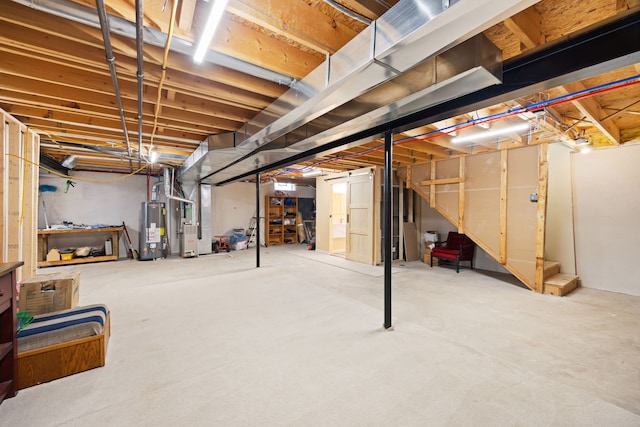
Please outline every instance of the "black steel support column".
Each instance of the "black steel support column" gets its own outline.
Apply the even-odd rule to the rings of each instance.
[[[392,308],[391,304],[392,292],[391,286],[392,284],[392,278],[391,274],[392,270],[392,196],[392,132],[386,132],[384,138],[384,186],[383,190],[384,222],[383,226],[384,256],[384,328],[389,329],[392,325]]]
[[[256,237],[256,268],[260,268],[260,172],[256,172],[256,223],[255,227]]]
[[[256,218],[255,229],[256,251],[256,268],[260,268],[260,175],[259,171],[256,175]]]

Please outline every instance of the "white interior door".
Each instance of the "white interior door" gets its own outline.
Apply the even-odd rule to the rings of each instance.
[[[364,173],[358,175],[349,177],[347,188],[347,228],[346,259],[370,264],[374,264],[374,244],[373,215],[374,211],[373,207],[374,185],[373,173]]]

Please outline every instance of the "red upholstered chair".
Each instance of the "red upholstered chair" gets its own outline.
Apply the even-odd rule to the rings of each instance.
[[[433,267],[433,258],[452,260],[456,262],[456,272],[459,273],[460,261],[469,261],[470,263],[471,269],[473,269],[473,260],[475,244],[467,235],[454,232],[449,232],[446,242],[437,242],[435,247],[431,251],[430,266]]]

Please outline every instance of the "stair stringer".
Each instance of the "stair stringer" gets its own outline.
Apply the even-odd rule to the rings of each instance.
[[[507,259],[507,263],[500,263],[500,256],[497,254],[473,233],[468,230],[463,225],[462,230],[457,231],[465,234],[470,238],[483,250],[495,260],[499,262],[502,266],[526,286],[530,289],[535,291],[535,285],[528,280],[516,270],[510,266]],[[434,208],[452,224],[457,226],[457,219],[454,218],[436,204]],[[410,182],[410,187],[415,190],[414,185]]]
[[[458,228],[458,232],[468,235],[477,245],[521,282],[531,290],[536,291],[535,275],[530,279],[515,266],[511,264],[504,247],[500,250],[504,252],[502,256],[479,236],[467,227],[465,223],[465,212],[469,212],[469,205],[465,206],[464,192],[469,190],[463,183],[470,177],[465,176],[467,172],[464,160],[460,160],[460,172],[458,177],[452,174],[451,161],[457,160],[454,158],[441,161],[434,161],[428,163],[398,168],[398,177],[425,200],[452,224]],[[452,192],[451,187],[456,186],[462,188],[463,196],[459,198],[459,211],[457,216],[442,208],[437,202],[437,192],[436,188],[440,183],[448,180],[449,192]],[[499,167],[494,165],[493,167],[501,170],[500,182],[504,181],[504,193],[500,193],[500,198],[506,198],[506,193],[512,189],[507,186],[507,168],[508,158],[506,152],[502,155]],[[527,178],[528,188],[522,189],[518,186],[514,186],[515,190],[521,192],[516,195],[520,198],[532,188],[534,193],[538,183],[538,174]],[[536,255],[532,252],[530,261],[519,259],[515,256],[513,261],[519,261],[521,268],[525,263],[536,264]],[[513,156],[513,168],[522,167],[522,156]],[[527,221],[532,222],[528,226],[535,227],[537,219],[535,215],[524,215]],[[495,231],[496,233],[505,234],[502,238],[506,242],[508,228],[506,225]],[[437,174],[437,165],[441,162],[447,170],[447,174]],[[529,147],[529,154],[523,151],[519,153],[527,156],[537,154],[537,147]],[[458,183],[449,182],[457,178],[461,181]],[[519,222],[519,226],[526,225]],[[493,233],[492,238],[497,236]]]

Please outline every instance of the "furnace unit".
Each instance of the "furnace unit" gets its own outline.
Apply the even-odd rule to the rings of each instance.
[[[183,224],[183,230],[181,234],[180,244],[181,256],[186,258],[187,257],[194,257],[198,256],[198,245],[197,226],[189,224]]]

